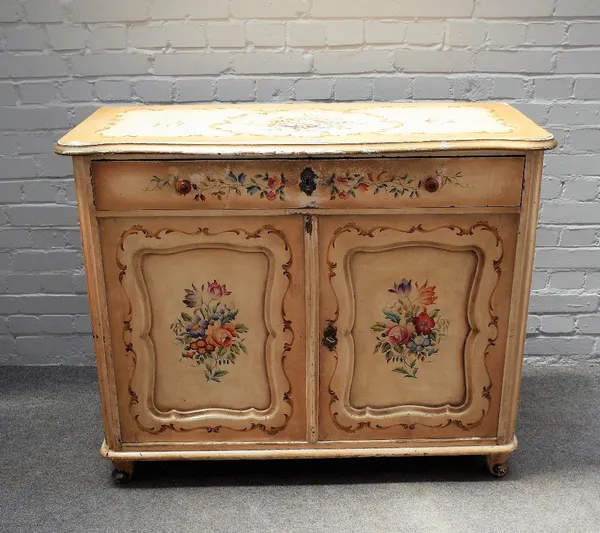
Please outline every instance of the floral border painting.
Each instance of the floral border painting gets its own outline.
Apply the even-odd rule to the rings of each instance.
[[[239,196],[244,192],[251,196],[257,195],[261,199],[265,198],[269,201],[285,199],[285,189],[288,185],[288,181],[283,173],[265,173],[249,176],[243,172],[236,174],[230,170],[226,175],[217,177],[209,175],[192,174],[186,179],[170,173],[166,179],[158,176],[153,176],[148,187],[143,190],[149,192],[169,188],[173,188],[177,194],[184,196],[190,193],[195,202],[204,202],[209,198],[213,198],[219,201],[230,198],[231,194]]]
[[[182,302],[189,308],[194,310],[190,312],[182,312],[180,317],[170,326],[175,335],[176,343],[183,345],[182,358],[194,360],[198,365],[204,365],[206,381],[218,382],[230,372],[223,368],[235,363],[238,356],[247,352],[242,335],[248,332],[248,328],[242,323],[237,321],[238,309],[223,300],[232,293],[226,289],[226,285],[214,280],[201,285],[199,289],[193,284],[191,289],[185,289],[185,296]]]
[[[430,360],[438,351],[439,344],[448,331],[449,323],[447,319],[442,316],[439,309],[429,310],[429,306],[435,305],[437,298],[435,291],[436,287],[428,285],[427,281],[421,285],[413,280],[402,279],[400,283],[394,283],[392,288],[387,291],[397,297],[385,305],[382,310],[386,321],[380,321],[371,326],[371,330],[378,334],[374,354],[380,353],[384,355],[387,363],[393,363],[397,366],[392,370],[406,378],[417,378],[420,363]]]

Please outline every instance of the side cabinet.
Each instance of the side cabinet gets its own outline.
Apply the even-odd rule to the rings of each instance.
[[[75,179],[105,430],[102,454],[114,463],[116,481],[128,481],[135,462],[143,460],[199,460],[438,455],[484,455],[493,474],[505,475],[508,456],[517,446],[515,431],[544,150],[555,145],[552,136],[508,106],[493,104],[406,105],[372,104],[113,108],[100,110],[59,142],[56,151],[74,156]]]

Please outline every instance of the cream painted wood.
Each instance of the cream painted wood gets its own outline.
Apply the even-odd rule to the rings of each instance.
[[[102,454],[115,463],[115,481],[128,481],[137,460],[335,457],[487,454],[490,471],[504,476],[508,456],[516,447],[515,426],[542,167],[542,150],[554,146],[553,137],[508,106],[492,104],[409,105],[387,104],[302,105],[282,106],[238,106],[101,109],[58,143],[56,151],[73,156],[105,430]]]

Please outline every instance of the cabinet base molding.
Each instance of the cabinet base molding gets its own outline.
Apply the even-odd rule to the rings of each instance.
[[[493,445],[455,445],[410,447],[394,447],[336,448],[305,445],[301,448],[295,447],[270,449],[202,450],[143,450],[135,451],[111,450],[104,440],[100,451],[101,455],[114,462],[155,461],[191,460],[227,460],[248,459],[261,460],[280,459],[378,457],[458,456],[473,455],[485,455],[491,457],[507,456],[516,450],[518,444],[515,436],[510,443]]]

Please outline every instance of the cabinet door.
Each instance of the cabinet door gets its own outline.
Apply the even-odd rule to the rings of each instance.
[[[320,440],[484,437],[495,437],[497,428],[508,314],[508,297],[511,289],[517,219],[517,214],[472,215],[322,217],[320,224],[320,318],[323,340],[320,361]]]
[[[171,442],[298,440],[305,438],[304,289],[302,217],[254,217],[224,218],[148,217],[130,218],[100,218],[100,225],[122,439],[124,443]]]

